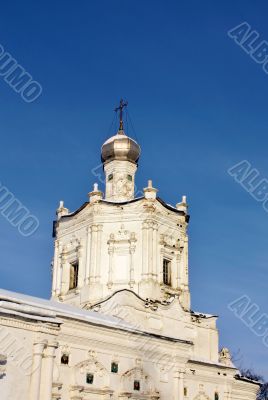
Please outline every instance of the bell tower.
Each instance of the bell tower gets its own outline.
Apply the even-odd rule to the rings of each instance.
[[[135,185],[135,174],[137,169],[137,165],[141,150],[139,145],[132,139],[127,136],[124,131],[123,120],[123,109],[127,106],[127,102],[125,102],[121,98],[120,105],[114,110],[119,113],[119,128],[117,134],[108,139],[103,145],[101,151],[101,157],[105,174],[105,180],[106,186],[105,199],[109,201],[118,202],[128,201],[134,199]]]
[[[119,113],[119,127],[117,133],[107,140],[100,149],[106,184],[104,196],[97,183],[88,194],[88,201],[72,213],[61,202],[57,212],[57,220],[54,224],[55,250],[53,265],[53,274],[52,297],[60,301],[83,307],[92,307],[115,294],[124,291],[131,292],[143,299],[153,299],[153,301],[166,301],[177,297],[185,309],[190,309],[190,295],[188,281],[188,241],[187,228],[189,219],[186,198],[172,207],[157,196],[158,190],[154,188],[151,179],[143,190],[143,196],[135,196],[135,176],[141,151],[139,144],[124,133],[123,112],[128,103],[121,100],[115,111]]]

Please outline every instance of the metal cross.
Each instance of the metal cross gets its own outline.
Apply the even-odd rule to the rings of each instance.
[[[122,131],[123,129],[123,112],[124,106],[125,108],[128,104],[128,102],[123,100],[122,98],[120,101],[120,102],[119,106],[115,108],[115,112],[116,112],[120,111],[119,115],[120,121],[119,130]]]

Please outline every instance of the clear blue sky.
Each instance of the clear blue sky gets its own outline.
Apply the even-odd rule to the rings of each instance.
[[[227,304],[245,293],[258,305],[263,313],[268,312],[267,270],[268,262],[268,215],[259,204],[227,174],[227,168],[245,158],[268,179],[267,135],[268,123],[267,103],[268,97],[268,77],[258,65],[228,37],[227,31],[245,20],[268,41],[268,3],[264,1],[160,1],[156,0],[136,1],[72,1],[20,2],[2,3],[0,19],[0,44],[43,86],[43,94],[35,103],[27,104],[0,78],[1,155],[0,160],[0,180],[40,219],[40,228],[31,238],[24,238],[1,215],[0,222],[0,286],[7,289],[44,297],[50,296],[50,264],[53,254],[52,223],[59,200],[64,199],[67,207],[73,210],[85,202],[95,180],[90,170],[99,163],[101,145],[107,137],[115,105],[121,96],[127,98],[131,115],[142,151],[137,181],[139,188],[145,187],[148,178],[152,179],[162,198],[172,204],[178,202],[183,194],[187,194],[190,207],[190,273],[193,308],[199,311],[218,314],[221,344],[241,352],[243,365],[253,367],[268,378],[267,362],[268,350],[250,330],[228,310]]]

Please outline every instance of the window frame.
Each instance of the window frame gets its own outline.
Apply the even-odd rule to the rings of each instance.
[[[61,356],[61,365],[69,365],[69,354],[65,353],[62,353]],[[62,361],[65,356],[67,360],[67,362],[62,362]]]
[[[171,260],[169,258],[165,257],[163,259],[163,284],[170,287],[172,283],[171,280]]]
[[[69,280],[69,291],[77,289],[78,285],[79,271],[79,262],[80,261],[76,260],[70,263]],[[72,274],[73,273],[73,277]],[[73,269],[73,272],[72,271]]]
[[[133,390],[136,391],[140,391],[141,389],[140,381],[138,380],[134,380],[133,386]]]
[[[94,374],[92,373],[87,373],[86,376],[86,384],[93,385],[94,381]],[[88,378],[91,377],[91,379]]]
[[[114,361],[112,361],[111,364],[111,373],[116,374],[118,374],[119,370],[119,363]],[[114,366],[116,366],[116,371],[114,370],[113,369]]]

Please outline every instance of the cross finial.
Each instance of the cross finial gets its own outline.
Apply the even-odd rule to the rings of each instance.
[[[128,104],[128,102],[123,100],[124,99],[120,99],[120,103],[118,107],[115,108],[115,112],[121,111],[119,113],[120,122],[119,127],[119,131],[123,131],[123,112],[124,106],[125,108]]]

